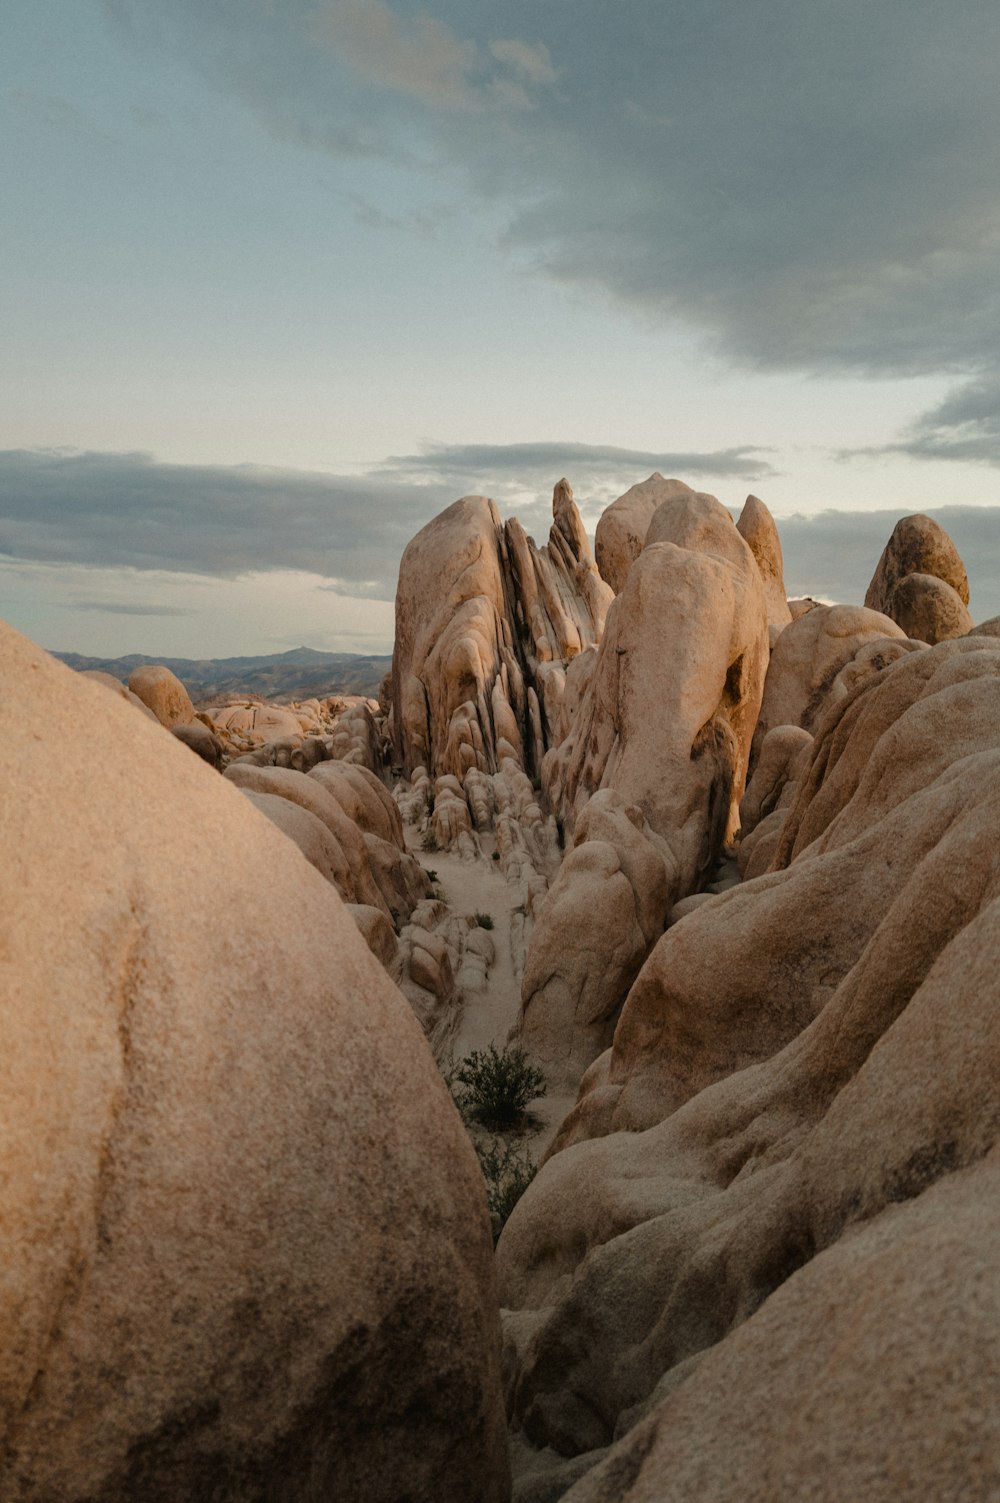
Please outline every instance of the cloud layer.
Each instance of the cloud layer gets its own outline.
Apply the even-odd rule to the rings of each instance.
[[[689,456],[553,443],[509,446],[439,446],[422,455],[400,457],[361,477],[240,467],[165,465],[145,455],[10,451],[0,455],[0,553],[13,563],[59,565],[77,570],[64,602],[78,610],[154,616],[189,615],[190,602],[166,599],[162,585],[172,575],[235,580],[253,574],[259,599],[267,578],[298,570],[307,589],[384,602],[393,601],[401,554],[413,534],[458,495],[478,490],[492,495],[542,541],[548,532],[552,483],[567,472],[592,528],[605,502],[654,469],[710,486],[712,473],[727,480],[727,498],[745,491],[749,472],[740,465],[741,450]],[[902,511],[832,511],[779,518],[789,593],[860,602],[883,547]],[[927,509],[949,531],[970,568],[973,613],[977,620],[1000,613],[1000,507],[947,506]],[[120,571],[120,588],[94,596],[81,587],[80,567]],[[366,642],[385,646],[366,628]],[[156,588],[142,586],[144,573]]]
[[[701,477],[743,474],[748,480],[766,475],[768,468],[751,448],[704,454],[655,454],[607,447],[554,443],[504,446],[436,446],[421,454],[395,457],[362,476],[347,476],[258,467],[163,464],[146,454],[24,450],[0,452],[0,554],[37,561],[173,571],[232,578],[255,571],[304,570],[324,575],[344,594],[393,600],[400,558],[407,542],[430,518],[462,493],[485,493],[516,507],[526,525],[548,533],[552,484],[567,472],[594,519],[605,502],[654,468]]]
[[[560,6],[509,0],[485,8],[468,0],[285,0],[279,8],[267,0],[105,0],[112,14],[137,37],[172,45],[218,83],[239,93],[265,126],[287,140],[423,163],[423,170],[458,169],[456,184],[506,208],[509,243],[555,277],[591,284],[651,312],[684,320],[739,360],[762,366],[880,374],[993,368],[1000,343],[1000,103],[995,64],[1000,51],[1000,10],[993,0],[838,0],[837,4],[803,5],[800,0],[631,0],[627,7],[596,0]]]

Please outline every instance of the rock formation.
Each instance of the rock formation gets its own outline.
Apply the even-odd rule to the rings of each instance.
[[[472,1052],[511,1037],[527,1049],[533,1103],[515,1138],[464,1104],[486,1186],[497,1249],[515,1503],[652,1503],[992,1497],[1000,1492],[998,1216],[1000,893],[1000,626],[971,627],[966,574],[948,537],[925,516],[897,524],[862,606],[786,598],[779,532],[764,503],[750,495],[737,522],[714,498],[656,474],[618,498],[598,522],[595,563],[568,484],[555,486],[549,542],[541,548],[484,497],[459,500],[413,538],[400,565],[394,670],[374,699],[328,695],[281,705],[228,691],[163,727],[59,667],[11,634],[0,641],[5,866],[0,914],[0,1005],[5,1011],[3,1207],[10,1227],[0,1308],[0,1496],[22,1503],[484,1499],[509,1496],[500,1420],[496,1317],[482,1181],[430,1057],[466,1089]],[[87,758],[65,759],[66,716],[88,724]],[[186,704],[158,677],[147,692],[163,722]]]
[[[865,606],[888,616],[899,624],[907,635],[931,643],[965,635],[973,624],[968,612],[969,588],[965,568],[952,540],[940,525],[922,513],[900,519],[896,525],[883,553],[866,594]]]
[[[177,677],[165,666],[143,665],[134,669],[129,678],[128,689],[150,709],[163,726],[170,728],[177,724],[186,724],[194,719],[194,708],[186,689]]]
[[[755,765],[764,738],[775,726],[794,725],[810,731],[826,707],[832,693],[836,698],[848,691],[841,674],[859,656],[862,663],[872,662],[878,668],[907,650],[904,631],[895,622],[873,610],[848,605],[816,606],[798,617],[782,631],[769,662],[759,716],[753,736],[751,766]]]
[[[749,495],[737,523],[737,529],[748,544],[758,565],[764,589],[773,646],[778,634],[792,619],[784,583],[782,549],[777,528],[769,509],[757,496]]]
[[[662,503],[646,530],[646,542],[608,616],[607,628],[568,735],[546,758],[543,782],[573,844],[537,917],[524,973],[521,1038],[554,1078],[574,1081],[609,1040],[616,1013],[670,907],[703,881],[735,824],[767,664],[768,624],[764,589],[754,556],[727,512],[714,498],[688,491]],[[600,788],[612,794],[589,819],[589,802]],[[609,902],[608,921],[594,925],[594,911]]]
[[[555,1151],[513,1214],[498,1247],[511,1419],[540,1462],[549,1457],[548,1488],[588,1472],[567,1496],[576,1500],[802,1498],[991,1495],[1000,1447],[994,1415],[997,1273],[992,1214],[998,1114],[996,1000],[1000,898],[996,843],[1000,820],[1000,650],[985,635],[912,652],[860,676],[817,724],[813,743],[798,741],[796,784],[769,872],[708,901],[666,931],[630,992],[609,1054],[589,1074]]]
[[[0,1009],[3,1013],[3,1254],[0,1496],[14,1503],[141,1499],[146,1503],[246,1500],[505,1499],[508,1475],[497,1378],[495,1299],[486,1208],[477,1163],[408,1006],[368,951],[338,896],[237,789],[144,718],[4,628],[0,642],[4,851],[0,921]],[[53,725],[100,716],[88,757],[68,758]]]
[[[663,501],[694,494],[690,487],[677,479],[666,479],[657,471],[646,480],[633,486],[606,509],[599,520],[595,535],[595,556],[599,573],[615,594],[619,594],[623,588],[632,564],[642,551],[650,522]]]
[[[553,494],[553,523],[547,548],[538,550],[515,520],[502,525],[495,503],[481,497],[464,497],[434,519],[407,546],[401,564],[396,606],[396,641],[393,664],[393,732],[397,761],[407,774],[422,765],[433,779],[450,773],[461,782],[470,769],[495,774],[506,751],[528,772],[539,767],[545,747],[545,718],[538,689],[547,667],[577,654],[600,636],[610,595],[598,576],[569,486],[561,481]]]

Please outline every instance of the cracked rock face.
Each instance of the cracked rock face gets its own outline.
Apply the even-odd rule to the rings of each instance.
[[[538,549],[515,519],[502,523],[495,503],[483,497],[463,497],[426,525],[403,552],[396,598],[396,638],[393,666],[393,735],[398,764],[408,773],[423,765],[432,779],[451,774],[462,782],[469,769],[496,774],[505,755],[512,755],[525,771],[538,770],[548,739],[548,720],[558,712],[558,695],[545,697],[545,678],[600,637],[611,594],[597,573],[570,487],[563,480],[555,487],[549,544]]]
[[[409,1007],[366,947],[340,897],[244,796],[164,731],[3,627],[0,637],[1,793],[5,847],[0,914],[3,1283],[0,1292],[0,1494],[7,1503],[183,1503],[271,1501],[505,1498],[506,1450],[499,1396],[491,1239],[478,1165]],[[107,726],[98,753],[69,761],[53,728],[68,717]]]

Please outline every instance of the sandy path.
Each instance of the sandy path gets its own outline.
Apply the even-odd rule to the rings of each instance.
[[[413,852],[426,870],[436,873],[436,885],[454,914],[489,913],[494,925],[490,933],[495,949],[495,961],[490,968],[484,992],[467,992],[454,1037],[454,1056],[457,1061],[493,1043],[500,1049],[506,1044],[520,1013],[520,973],[524,956],[519,956],[516,970],[512,948],[512,912],[525,901],[518,888],[509,884],[492,858],[493,842],[485,833],[479,837],[483,847],[483,858],[469,862],[450,852],[427,852],[414,845]],[[522,1139],[536,1160],[545,1150],[576,1096],[545,1097],[532,1104],[533,1123]],[[414,837],[413,827],[407,827],[407,836]]]

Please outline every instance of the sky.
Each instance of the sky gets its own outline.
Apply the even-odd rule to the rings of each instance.
[[[410,536],[460,494],[487,493],[543,540],[555,481],[568,476],[589,529],[612,498],[658,469],[737,506],[753,491],[779,519],[789,593],[859,601],[896,518],[929,511],[951,532],[968,565],[976,620],[1000,613],[1000,6],[985,0],[535,0],[391,0],[5,0],[0,27],[0,614],[48,648],[87,653],[206,657],[312,648],[389,651],[399,556]]]

